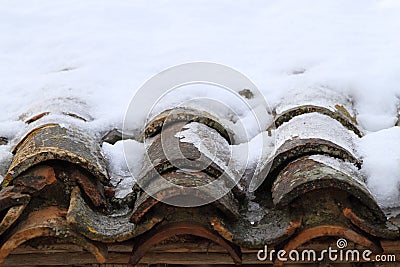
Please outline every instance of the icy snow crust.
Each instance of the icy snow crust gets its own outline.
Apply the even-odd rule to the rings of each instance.
[[[318,1],[304,0],[298,1],[286,0],[270,2],[255,1],[250,4],[246,1],[159,2],[137,1],[56,1],[45,0],[38,2],[17,1],[2,1],[0,13],[0,93],[0,136],[8,138],[8,143],[0,146],[0,181],[12,156],[11,149],[31,128],[44,122],[58,121],[66,110],[83,117],[87,122],[71,119],[71,123],[76,123],[92,132],[100,138],[102,134],[114,128],[121,129],[125,112],[134,93],[147,79],[168,67],[186,62],[201,61],[218,62],[230,66],[249,76],[262,92],[270,105],[279,113],[286,109],[302,104],[322,106],[330,109],[339,103],[357,117],[358,125],[365,136],[354,141],[350,132],[336,137],[333,129],[328,137],[361,157],[364,163],[361,170],[365,176],[367,185],[382,207],[399,206],[400,169],[399,128],[394,126],[397,120],[400,91],[400,3],[395,0]],[[177,102],[203,96],[221,99],[235,107],[246,127],[251,153],[245,158],[254,164],[259,146],[256,140],[264,140],[266,155],[261,155],[263,160],[269,158],[272,148],[266,134],[260,132],[250,114],[215,88],[205,90],[189,88],[178,95],[171,95],[155,109],[155,113],[174,106]],[[107,159],[113,184],[120,185],[118,196],[123,196],[129,191],[133,180],[124,164],[122,142],[130,142],[133,151],[138,157],[132,165],[139,169],[143,148],[134,140],[124,140],[112,145],[103,143],[103,152]],[[306,122],[316,130],[323,126],[332,129],[339,126],[334,121],[314,114]],[[55,113],[39,122],[27,126],[23,121],[48,110]],[[303,132],[299,126],[297,135],[305,136],[314,134]],[[264,108],[255,109],[267,117]],[[301,123],[301,117],[290,123]],[[320,129],[317,134],[329,134]],[[271,120],[266,119],[261,129]],[[290,128],[283,136],[289,136]]]
[[[256,170],[262,161],[266,159],[262,157],[272,156],[268,154],[273,150],[272,138],[268,137],[266,132],[262,132],[248,142],[236,145],[229,145],[227,141],[215,130],[203,124],[195,122],[193,122],[186,125],[183,131],[179,132],[174,136],[180,138],[180,142],[192,143],[199,151],[214,162],[232,178],[237,182],[242,178],[246,179],[246,171]]]
[[[337,105],[341,106],[348,111],[351,117],[355,117],[355,113],[350,98],[331,89],[325,86],[314,86],[316,87],[300,88],[296,88],[296,90],[291,91],[283,97],[281,101],[277,106],[275,110],[277,115],[281,114],[286,111],[298,107],[308,105],[327,108],[331,111],[337,110]]]
[[[316,138],[329,141],[340,146],[351,153],[357,158],[357,152],[354,144],[357,137],[354,133],[346,128],[336,120],[328,116],[317,113],[309,113],[307,114],[299,115],[284,123],[276,129],[276,139],[275,143],[277,149],[287,141],[295,138],[302,139]]]
[[[355,178],[353,179],[359,183],[359,184],[368,189],[365,183],[366,178],[359,171],[354,165],[348,162],[328,156],[324,155],[312,155],[308,158],[318,162],[324,164],[345,174],[350,177]]]

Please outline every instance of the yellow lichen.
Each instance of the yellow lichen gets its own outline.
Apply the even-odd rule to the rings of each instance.
[[[336,104],[335,107],[336,109],[342,113],[347,117],[355,124],[357,125],[357,122],[355,117],[352,117],[345,107],[344,107],[341,105]]]
[[[88,225],[88,230],[92,233],[97,235],[98,233],[93,227],[89,226]]]

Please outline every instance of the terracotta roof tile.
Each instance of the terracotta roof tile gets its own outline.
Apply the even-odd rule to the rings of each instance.
[[[91,263],[137,263],[156,246],[158,253],[169,253],[166,245],[180,246],[182,240],[199,244],[205,241],[217,244],[218,250],[235,264],[254,262],[248,259],[266,244],[272,248],[289,250],[308,246],[312,240],[322,245],[332,242],[331,238],[345,238],[354,245],[378,253],[392,245],[386,253],[400,253],[400,248],[396,245],[400,237],[399,224],[395,218],[388,220],[365,184],[365,178],[360,170],[362,161],[354,145],[362,134],[357,123],[351,101],[341,96],[332,97],[330,101],[309,101],[293,98],[276,109],[275,121],[277,140],[272,166],[259,162],[263,167],[251,166],[246,171],[254,174],[264,183],[254,192],[250,192],[247,180],[236,185],[237,181],[245,175],[232,168],[228,161],[231,155],[230,146],[237,144],[234,131],[215,115],[194,109],[179,108],[161,113],[148,122],[141,140],[145,144],[146,156],[132,193],[122,199],[115,198],[108,176],[107,163],[101,152],[101,142],[115,142],[125,137],[118,129],[101,140],[102,133],[94,134],[76,124],[60,123],[47,123],[47,111],[30,113],[36,115],[23,118],[32,125],[17,144],[0,192],[0,262],[8,266],[10,254],[17,253],[45,237],[54,239],[55,244],[74,244],[93,255]],[[205,146],[212,146],[213,141],[222,143],[217,154],[212,157],[194,144],[182,141],[180,134],[194,122],[200,124],[199,131]],[[57,118],[69,117],[74,111],[60,112]],[[39,249],[36,253],[42,253],[44,260],[49,251]],[[215,197],[215,192],[226,192],[220,197]],[[217,132],[211,139],[210,130]],[[114,253],[120,253],[116,262]],[[65,260],[65,266],[72,261]],[[283,263],[274,259],[276,264]]]

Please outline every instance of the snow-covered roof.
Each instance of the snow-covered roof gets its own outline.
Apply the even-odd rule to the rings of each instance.
[[[306,1],[247,2],[157,3],[114,1],[73,3],[63,2],[20,3],[16,1],[3,3],[0,13],[0,107],[0,264],[9,265],[21,236],[33,247],[35,238],[49,236],[85,247],[100,263],[109,262],[105,251],[115,249],[121,241],[130,246],[130,263],[138,263],[150,245],[157,245],[166,233],[173,235],[192,234],[213,241],[226,250],[235,263],[241,263],[241,252],[259,249],[265,244],[291,249],[308,241],[321,236],[339,236],[372,250],[379,248],[388,240],[400,240],[400,127],[400,72],[399,2],[388,0],[310,2]],[[165,91],[159,98],[142,98],[136,108],[132,101],[152,78],[168,75],[167,67],[199,60],[232,66],[247,79],[225,77],[234,88],[202,83],[185,84]],[[124,124],[128,116],[135,122],[132,128]],[[143,109],[144,105],[152,108],[147,114]],[[400,247],[387,245],[399,253]]]

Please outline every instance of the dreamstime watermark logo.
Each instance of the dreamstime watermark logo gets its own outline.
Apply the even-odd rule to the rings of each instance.
[[[361,261],[368,262],[374,261],[378,262],[383,262],[388,261],[392,262],[396,261],[396,257],[392,254],[388,255],[384,254],[378,255],[374,255],[372,251],[368,250],[346,249],[348,245],[347,240],[343,238],[339,238],[336,243],[336,249],[330,246],[326,249],[319,251],[308,249],[300,251],[296,250],[292,250],[288,251],[284,250],[269,250],[267,245],[264,246],[264,249],[258,251],[257,256],[258,261],[273,261],[276,259],[281,262],[285,262],[289,261],[294,262],[313,262],[320,261],[343,262],[357,262]]]
[[[147,151],[144,161],[141,177],[135,177],[138,185],[148,194],[162,202],[179,207],[191,207],[204,205],[219,199],[228,193],[239,181],[249,169],[249,160],[252,155],[247,141],[253,137],[255,132],[263,132],[266,128],[266,119],[270,111],[267,101],[251,80],[238,71],[220,64],[205,62],[194,62],[175,66],[162,71],[144,83],[135,93],[130,103],[124,119],[123,134],[133,132],[137,140],[143,140]],[[198,126],[197,136],[198,142],[193,142],[202,155],[195,159],[188,157],[181,147],[188,125],[203,115],[205,119],[198,119],[202,124],[209,119],[208,126],[215,129],[207,131]],[[198,172],[207,172],[214,163],[221,172],[216,172],[212,174],[214,180],[201,182],[194,185],[186,185],[164,177],[165,169],[172,170],[200,180]],[[163,124],[160,131],[155,137],[147,138],[146,130],[160,112],[164,114],[162,118]],[[250,183],[249,189],[253,191],[262,184],[262,180],[257,180],[254,172],[247,178]],[[231,146],[222,144],[219,137],[212,136],[213,130],[217,130],[220,134],[224,132]],[[124,154],[129,167],[135,157],[124,143]],[[160,188],[167,189],[171,192],[179,192],[178,196],[187,196],[166,198],[164,194],[159,194]],[[262,160],[257,160],[257,167],[252,166],[252,170],[261,168],[268,173],[271,160],[260,167]],[[240,158],[245,160],[236,160],[233,145],[240,145]],[[176,126],[178,121],[181,127],[171,134],[170,122]],[[263,155],[264,141],[260,139],[259,158]],[[159,121],[150,127],[159,127]],[[183,116],[182,112],[187,112],[189,116]],[[148,185],[157,183],[158,187]],[[160,166],[160,162],[165,165]],[[190,91],[194,89],[195,93]]]

